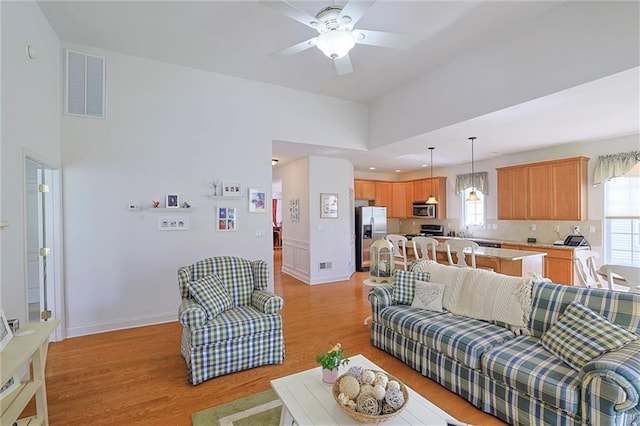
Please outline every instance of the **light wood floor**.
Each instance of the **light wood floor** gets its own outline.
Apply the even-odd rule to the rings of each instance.
[[[362,285],[367,273],[355,273],[349,281],[321,285],[309,286],[291,277],[280,273],[281,253],[278,249],[275,253],[275,292],[285,298],[283,313],[286,354],[284,364],[257,368],[216,378],[196,386],[187,383],[185,362],[180,354],[181,327],[177,322],[74,338],[50,344],[46,373],[50,425],[190,425],[193,412],[271,388],[269,380],[316,366],[315,353],[328,350],[330,343],[341,342],[349,355],[361,353],[460,420],[478,425],[503,424],[495,418],[483,413],[464,400],[431,381],[391,356],[370,345],[370,325],[364,327],[363,320],[370,312],[367,294],[370,288]],[[24,414],[33,414],[33,403]]]

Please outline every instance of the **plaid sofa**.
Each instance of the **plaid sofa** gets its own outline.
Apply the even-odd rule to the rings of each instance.
[[[178,312],[179,321],[183,325],[181,352],[187,364],[189,382],[195,385],[214,377],[263,365],[282,363],[284,356],[284,343],[280,311],[283,306],[283,299],[267,290],[268,276],[268,264],[261,260],[251,261],[237,257],[227,256],[220,256],[202,260],[191,265],[178,268],[178,283],[182,300]],[[212,319],[207,316],[207,312],[190,294],[189,283],[214,274],[220,278],[232,300],[232,307],[217,315]]]
[[[463,397],[479,408],[511,424],[534,425],[640,425],[640,341],[628,344],[621,349],[609,352],[588,362],[581,371],[576,371],[549,352],[539,343],[540,337],[554,324],[572,301],[577,301],[610,321],[640,336],[640,295],[595,289],[578,288],[539,281],[532,285],[532,309],[527,333],[518,335],[502,325],[454,315],[446,311],[442,313],[413,308],[409,305],[393,303],[393,285],[384,285],[372,289],[368,296],[372,309],[371,343],[401,360],[424,375]]]

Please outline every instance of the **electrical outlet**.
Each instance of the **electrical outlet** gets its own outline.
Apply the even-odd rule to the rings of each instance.
[[[560,226],[556,224],[555,226],[554,224],[554,232],[559,233],[560,231]]]
[[[592,234],[596,232],[596,227],[592,225],[589,228],[589,233],[593,233]]]
[[[536,231],[537,229],[537,225],[535,224],[531,224],[531,231]]]

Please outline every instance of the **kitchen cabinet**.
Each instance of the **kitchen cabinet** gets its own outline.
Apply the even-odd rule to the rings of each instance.
[[[502,248],[507,248],[517,250],[522,250],[548,253],[544,260],[544,269],[543,276],[558,284],[573,285],[577,284],[574,272],[575,249],[558,249],[539,247],[533,247],[526,245],[502,244]]]
[[[375,200],[375,194],[376,182],[367,180],[354,180],[354,195],[355,199]]]
[[[413,192],[413,201],[425,201],[428,199],[430,190],[429,183],[426,179],[417,180],[412,182]]]
[[[392,209],[392,197],[391,193],[392,189],[392,184],[389,182],[375,181],[375,198],[374,205],[380,207],[387,207],[387,216],[391,215]]]
[[[505,220],[522,220],[527,218],[528,193],[527,184],[527,169],[523,167],[521,168],[513,168],[502,170],[498,170],[497,176],[498,192],[498,218]]]
[[[442,220],[446,218],[447,205],[446,188],[446,177],[435,177],[431,179],[433,187],[433,194],[436,198],[438,202],[436,209],[436,219]]]
[[[413,217],[413,202],[415,198],[414,191],[414,187],[413,182],[405,182],[405,206],[406,218],[410,218]]]
[[[588,157],[574,157],[565,159],[498,168],[498,219],[505,220],[515,219],[546,220],[585,220],[587,216],[587,171]]]
[[[388,211],[388,217],[397,218],[403,219],[407,217],[406,206],[406,184],[403,182],[395,182],[391,184],[391,205]]]

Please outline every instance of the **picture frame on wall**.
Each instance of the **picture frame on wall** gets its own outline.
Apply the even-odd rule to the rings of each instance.
[[[268,211],[267,204],[267,190],[263,189],[249,188],[249,213],[265,213]]]
[[[320,218],[338,218],[338,194],[334,193],[321,193],[320,196]]]
[[[167,194],[166,197],[166,208],[179,208],[180,204],[179,203],[179,195],[177,194]]]
[[[11,329],[8,323],[5,315],[4,310],[0,309],[0,352],[4,350],[4,349],[11,340],[13,338],[13,334]]]
[[[240,197],[242,196],[240,183],[230,182],[225,182],[224,181],[223,186],[222,196],[231,197]]]
[[[222,232],[237,231],[237,207],[217,207],[216,212],[216,230]]]

